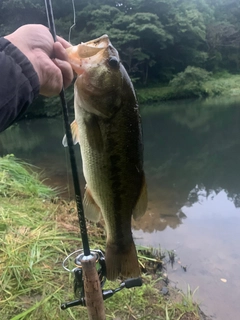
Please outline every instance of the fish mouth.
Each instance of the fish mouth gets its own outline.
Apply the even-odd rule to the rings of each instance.
[[[67,55],[72,55],[78,54],[78,58],[80,59],[82,58],[83,59],[91,57],[95,55],[102,50],[106,49],[107,47],[111,45],[111,43],[108,36],[106,35],[104,35],[94,40],[89,41],[85,43],[83,41],[81,44],[67,48],[66,51],[69,54]]]
[[[99,66],[100,65],[107,62],[109,67],[116,70],[119,66],[120,62],[118,54],[116,50],[112,45],[107,35],[103,35],[103,36],[91,41],[67,48],[66,51],[68,55],[68,59],[74,71],[79,75],[83,74],[86,69],[92,64]]]
[[[80,59],[83,59],[90,58],[95,55],[99,53],[101,51],[105,49],[106,48],[98,48],[89,46],[83,43],[77,46],[77,51]]]
[[[111,46],[111,43],[107,34],[104,34],[104,35],[100,37],[93,40],[91,40],[85,43],[80,43],[87,46],[90,48],[102,49],[107,48],[110,44]]]

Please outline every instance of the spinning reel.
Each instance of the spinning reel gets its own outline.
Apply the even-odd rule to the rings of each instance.
[[[82,306],[86,306],[83,277],[82,263],[81,262],[84,257],[83,249],[78,250],[73,252],[64,259],[63,264],[64,269],[69,272],[74,273],[74,295],[79,298],[71,302],[66,302],[61,305],[61,309],[64,310],[70,307],[81,305]],[[95,258],[96,262],[96,266],[101,286],[102,289],[106,280],[106,267],[104,253],[100,250],[91,250],[91,255]],[[112,289],[102,290],[103,300],[105,300],[109,298],[124,288],[128,289],[133,287],[142,286],[142,280],[139,276],[139,278],[131,278],[126,280],[122,282],[118,288]],[[66,266],[68,261],[69,264],[74,264],[74,267],[70,269]],[[74,263],[70,260],[74,258]]]

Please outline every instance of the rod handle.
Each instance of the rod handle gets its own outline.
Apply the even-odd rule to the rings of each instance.
[[[83,273],[84,288],[85,296],[85,300],[87,308],[89,320],[106,320],[104,305],[101,285],[99,280],[99,276],[96,267],[96,258],[93,254],[88,256],[83,256],[81,260],[82,269]]]

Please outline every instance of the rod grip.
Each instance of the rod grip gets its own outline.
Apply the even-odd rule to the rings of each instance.
[[[85,298],[88,314],[89,320],[106,320],[103,298],[102,291],[96,266],[96,258],[92,254],[88,256],[82,256],[81,262],[83,273],[84,288],[85,294]]]

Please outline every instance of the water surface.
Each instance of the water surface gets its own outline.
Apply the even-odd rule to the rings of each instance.
[[[240,278],[239,274],[240,254],[240,111],[239,101],[225,101],[213,100],[204,102],[194,101],[184,101],[145,107],[142,112],[145,152],[145,168],[149,193],[149,203],[147,212],[141,220],[134,223],[134,235],[138,244],[165,248],[169,250],[176,250],[178,261],[173,268],[167,267],[171,282],[186,291],[188,283],[192,290],[198,287],[195,298],[201,305],[203,311],[219,320],[233,320],[240,319]],[[64,196],[71,196],[68,186],[71,181],[71,177],[67,154],[61,144],[63,133],[62,119],[38,120],[22,121],[0,135],[0,155],[11,153],[45,170],[50,185],[61,187]],[[76,148],[82,187],[84,187],[78,146]],[[223,283],[222,278],[228,281]],[[181,267],[186,267],[186,271]]]

